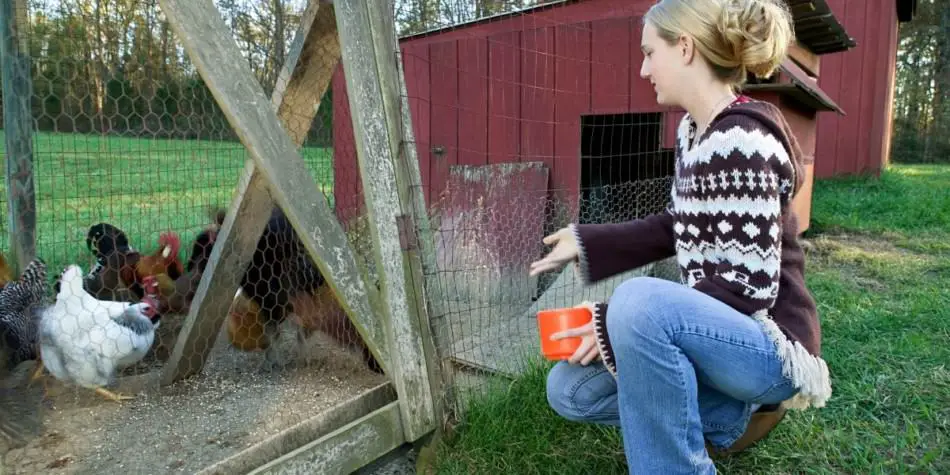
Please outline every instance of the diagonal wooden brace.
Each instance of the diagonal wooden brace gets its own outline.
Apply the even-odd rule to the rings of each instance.
[[[216,7],[208,0],[199,1],[161,0],[160,4],[174,30],[234,129],[251,154],[197,292],[171,358],[163,371],[162,383],[168,384],[196,373],[202,368],[225,318],[236,288],[275,204],[281,206],[309,253],[378,362],[387,370],[388,353],[383,334],[371,302],[377,300],[375,289],[364,285],[357,269],[355,258],[341,227],[296,150],[303,142],[340,58],[340,50],[334,9],[328,2],[312,0],[305,11],[287,62],[280,75],[270,105],[256,80],[247,68]]]

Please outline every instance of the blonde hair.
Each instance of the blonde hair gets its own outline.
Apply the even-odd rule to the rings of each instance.
[[[683,34],[694,38],[695,47],[711,66],[716,76],[730,85],[737,86],[745,82],[749,72],[761,79],[769,77],[785,59],[789,45],[795,40],[791,14],[782,0],[661,0],[647,11],[643,19],[657,29],[658,35],[669,43],[674,44]]]

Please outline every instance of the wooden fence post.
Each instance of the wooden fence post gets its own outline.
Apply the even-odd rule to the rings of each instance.
[[[0,0],[0,53],[2,61],[3,124],[5,139],[6,184],[7,192],[10,259],[14,271],[17,275],[36,254],[36,205],[33,172],[33,132],[31,64],[28,33],[29,21],[27,2],[23,0]]]
[[[408,441],[417,440],[436,427],[438,414],[433,391],[440,367],[432,345],[423,289],[419,240],[425,238],[419,234],[415,219],[424,219],[425,211],[422,194],[412,192],[413,178],[421,174],[408,171],[413,167],[419,168],[417,161],[408,160],[416,154],[404,154],[403,150],[414,145],[404,138],[408,117],[401,95],[403,90],[397,59],[398,50],[393,23],[392,1],[335,0],[343,61],[358,159],[369,221],[374,235],[374,255],[380,275],[387,342],[391,350],[393,378],[398,393],[405,435]]]

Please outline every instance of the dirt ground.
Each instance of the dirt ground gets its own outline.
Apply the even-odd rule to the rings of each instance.
[[[301,362],[273,372],[264,369],[262,353],[242,353],[228,346],[222,333],[203,374],[164,388],[158,384],[160,374],[157,367],[148,373],[121,379],[115,391],[136,396],[136,400],[114,403],[84,388],[66,387],[47,376],[49,400],[45,412],[46,433],[26,446],[10,450],[3,456],[3,474],[147,474],[192,473],[221,460],[384,381],[385,377],[366,370],[360,358],[315,335],[295,360]],[[284,343],[294,340],[285,335]]]

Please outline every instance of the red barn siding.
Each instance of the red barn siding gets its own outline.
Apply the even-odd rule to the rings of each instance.
[[[438,184],[438,187],[430,187],[433,195],[438,196],[448,176],[450,166],[458,164],[458,138],[459,104],[457,42],[437,43],[429,45],[430,105],[430,148],[441,149],[441,153],[432,155],[428,163],[429,167],[430,183]]]
[[[521,91],[521,31],[494,34],[488,38],[489,48],[489,97],[488,106],[489,110],[488,139],[489,163],[504,163],[520,161],[521,111],[520,103]],[[436,181],[433,186],[438,186]]]
[[[601,20],[592,23],[591,75],[592,87],[591,109],[597,113],[621,113],[628,112],[630,108],[630,51],[632,19],[628,18]]]
[[[821,178],[845,174],[876,173],[887,163],[889,155],[892,105],[897,39],[897,16],[895,0],[869,0],[861,2],[850,0],[827,0],[831,9],[857,43],[857,47],[848,51],[822,57],[819,87],[841,106],[847,115],[819,114],[814,176]]]
[[[642,57],[639,49],[640,17],[653,0],[591,0],[557,6],[401,40],[411,114],[427,203],[432,206],[443,191],[452,165],[477,165],[537,161],[544,162],[549,171],[548,189],[573,213],[580,186],[581,120],[582,115],[639,112],[664,112],[662,146],[673,147],[675,127],[682,114],[656,105],[654,89],[638,75]],[[814,113],[799,116],[793,109],[790,119],[808,155],[815,157],[814,170],[816,177],[880,167],[889,143],[889,116],[896,42],[896,15],[892,0],[847,1],[830,0],[831,6],[860,46],[849,52],[822,57],[820,85],[849,114],[846,118],[831,113],[819,114],[816,137]],[[342,68],[334,78],[335,195],[341,219],[361,209],[360,185]],[[885,28],[886,36],[880,39],[871,36],[873,27]]]
[[[458,60],[460,67],[458,78],[458,90],[465,92],[458,97],[459,110],[458,129],[466,132],[459,135],[458,164],[463,165],[484,165],[488,163],[488,137],[487,133],[488,121],[488,41],[483,38],[465,38],[458,41]]]
[[[567,203],[568,199],[578,196],[580,180],[581,133],[581,115],[590,109],[591,83],[591,70],[589,66],[591,55],[591,39],[589,22],[570,25],[562,25],[555,28],[555,103],[555,130],[554,159],[557,167],[552,172],[552,192],[563,202]],[[577,213],[577,209],[567,210],[572,215]],[[574,202],[568,205],[572,209],[578,203]]]
[[[523,48],[521,58],[522,83],[521,92],[521,121],[520,147],[521,161],[542,161],[547,165],[549,170],[553,170],[557,164],[554,158],[555,88],[555,59],[554,27],[545,27],[522,33]]]

